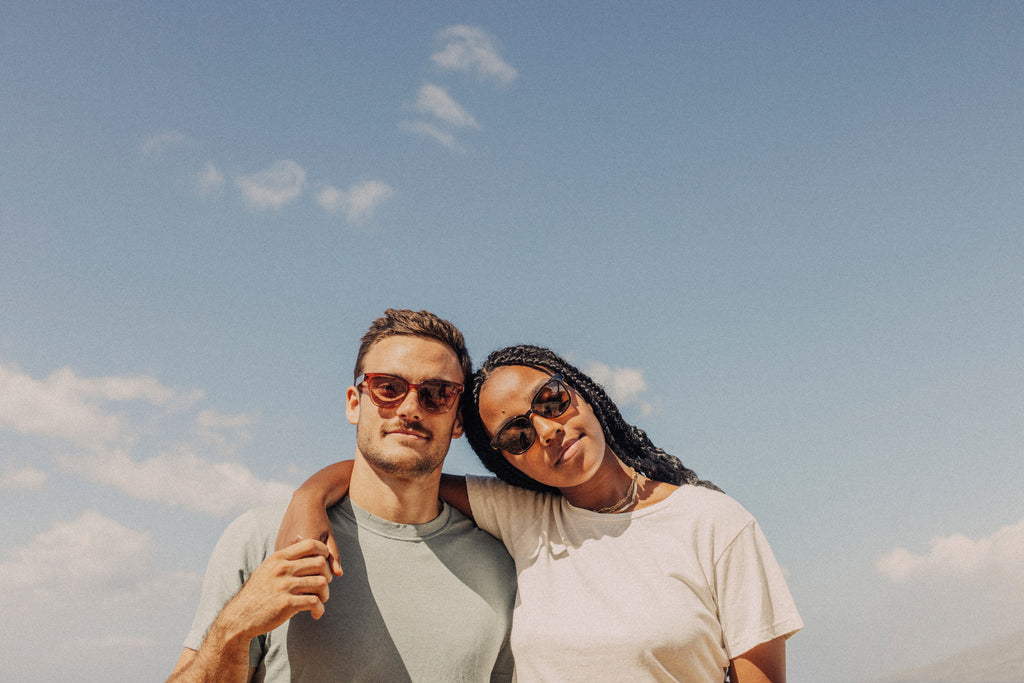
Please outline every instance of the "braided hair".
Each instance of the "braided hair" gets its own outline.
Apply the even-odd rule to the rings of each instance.
[[[676,485],[696,485],[720,491],[713,483],[699,479],[695,472],[684,466],[678,458],[655,446],[643,430],[625,422],[616,406],[602,387],[574,366],[547,348],[529,345],[509,346],[492,352],[481,367],[474,375],[462,398],[464,432],[471,446],[486,468],[506,483],[526,489],[558,493],[557,489],[538,482],[517,469],[497,450],[490,446],[490,441],[479,414],[479,399],[482,386],[493,371],[504,366],[527,366],[562,374],[567,384],[579,393],[592,409],[600,424],[608,447],[626,464],[652,479]]]

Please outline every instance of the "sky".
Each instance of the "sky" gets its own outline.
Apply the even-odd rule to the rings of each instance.
[[[565,355],[608,387],[629,420],[756,515],[785,571],[807,628],[788,641],[789,680],[869,681],[1024,628],[1024,116],[1024,12],[1018,4],[993,2],[723,3],[262,2],[9,3],[0,22],[0,451],[0,604],[5,680],[160,681],[173,668],[193,615],[208,554],[228,521],[250,507],[280,500],[320,466],[353,455],[355,438],[342,409],[359,336],[386,307],[428,309],[460,326],[476,363],[501,345],[535,342]],[[463,439],[449,453],[446,471],[484,473]]]

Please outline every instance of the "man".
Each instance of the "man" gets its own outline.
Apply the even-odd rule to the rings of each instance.
[[[437,497],[441,468],[451,440],[463,434],[458,400],[472,369],[461,333],[452,324],[429,313],[388,309],[363,336],[355,366],[355,383],[346,390],[346,417],[357,426],[357,448],[348,497],[328,511],[340,554],[340,568],[320,540],[300,539],[274,553],[274,542],[284,506],[250,511],[234,522],[220,539],[208,566],[200,606],[171,681],[287,680],[448,681],[511,680],[512,663],[507,640],[515,591],[514,568],[502,545]]]

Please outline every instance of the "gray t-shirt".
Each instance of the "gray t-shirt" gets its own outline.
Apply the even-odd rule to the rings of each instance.
[[[511,680],[513,664],[507,641],[517,584],[513,565],[502,544],[445,503],[439,517],[423,525],[397,524],[374,516],[345,499],[328,511],[345,573],[331,582],[325,615],[316,621],[303,611],[272,631],[250,641],[250,666],[256,667],[255,681],[466,681]],[[222,535],[209,562],[200,604],[184,647],[198,650],[211,623],[256,567],[270,554],[284,510],[283,506],[254,509],[235,520]]]

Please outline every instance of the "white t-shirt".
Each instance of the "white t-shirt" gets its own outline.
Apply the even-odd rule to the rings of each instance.
[[[562,497],[513,487],[493,478],[467,477],[470,504],[478,526],[503,540],[517,566],[518,586],[511,641],[519,681],[723,681],[731,659],[766,641],[795,633],[803,624],[770,547],[753,517],[734,500],[719,492],[696,486],[682,486],[663,501],[634,512],[606,515],[575,507]]]

